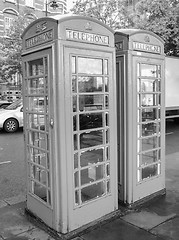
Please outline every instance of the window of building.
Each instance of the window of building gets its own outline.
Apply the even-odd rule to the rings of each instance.
[[[3,12],[4,16],[4,32],[5,36],[9,35],[10,29],[13,24],[13,22],[17,16],[18,12],[11,8],[7,8],[9,9],[5,9]]]
[[[34,5],[34,0],[25,0],[26,6],[33,7],[34,7],[35,3]]]

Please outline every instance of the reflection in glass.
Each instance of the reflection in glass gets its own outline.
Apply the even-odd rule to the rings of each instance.
[[[152,136],[154,137],[140,139],[139,141],[140,141],[141,150],[139,151],[146,151],[151,149],[159,147],[158,146],[158,142],[160,141],[160,137],[158,140],[158,136]]]
[[[34,129],[45,130],[45,122],[44,115],[36,114],[29,114],[29,127]]]
[[[140,155],[139,159],[140,163],[139,161],[140,166],[144,165],[148,165],[154,162],[157,162],[158,158],[157,157],[157,150],[152,151],[146,152]]]
[[[107,75],[108,73],[108,60],[106,58],[104,61],[104,74]]]
[[[158,88],[158,81],[153,79],[141,79],[141,85],[139,89],[139,91],[144,92],[154,92],[159,91]]]
[[[103,127],[103,117],[102,119],[103,113],[88,113],[86,114],[80,114],[79,116],[79,120],[80,130],[90,129],[94,128],[98,128]]]
[[[147,136],[152,135],[156,133],[157,133],[157,123],[153,122],[150,123],[142,124],[142,134],[141,132],[142,136]]]
[[[139,107],[144,106],[142,107],[149,106],[156,106],[160,103],[156,100],[158,100],[158,94],[139,94],[138,96],[139,100],[138,105]]]
[[[104,173],[105,173],[104,169],[104,165],[99,165],[95,166],[95,165],[89,163],[88,166],[90,166],[86,169],[81,170],[81,185],[87,184],[104,178]]]
[[[143,109],[139,109],[138,111],[141,112],[142,119],[140,120],[139,121],[143,120],[141,121],[145,122],[143,121],[149,121],[158,119],[157,112],[158,112],[158,108],[147,108]]]
[[[73,117],[73,131],[76,131],[77,129],[77,116],[75,114]]]
[[[84,76],[82,77],[78,77],[78,86],[79,92],[99,92],[103,91],[103,79],[102,77],[88,76]]]
[[[40,95],[44,94],[45,90],[44,85],[45,85],[44,78],[42,77],[38,78],[36,78],[30,79],[28,81],[28,90],[29,92],[27,93],[32,94],[42,94]]]
[[[72,92],[75,93],[77,92],[77,80],[76,76],[73,76],[72,79]]]
[[[79,187],[79,172],[75,172],[74,175],[75,187]]]
[[[105,194],[105,184],[104,182],[100,182],[95,184],[94,184],[87,187],[81,189],[81,196],[82,202],[86,202],[89,201],[98,197],[100,197]]]
[[[150,64],[152,65],[149,64],[141,64],[141,76],[150,77],[157,77],[157,66],[155,65]]]
[[[45,100],[46,100],[46,107],[48,104],[47,100],[48,99],[44,99],[44,97],[30,97],[28,98],[29,104],[29,111],[38,112],[45,112],[45,108],[44,103],[45,105]]]
[[[72,57],[72,73],[76,73],[76,57]]]
[[[78,168],[78,153],[75,153],[74,156],[74,169]]]
[[[155,164],[155,165],[148,166],[144,168],[140,171],[142,171],[142,180],[148,178],[152,178],[150,177],[157,176],[159,173],[158,174],[159,170],[160,169],[158,169],[160,165],[159,164]]]
[[[29,63],[29,76],[43,75],[44,73],[43,58],[39,58],[41,59],[37,59],[32,61],[27,62]]]
[[[34,191],[32,192],[44,201],[47,202],[47,196],[46,187],[41,185],[41,184],[34,182],[32,182],[33,187]]]
[[[78,148],[78,141],[77,134],[74,134],[74,150],[77,150]]]
[[[109,78],[107,77],[105,77],[105,92],[109,92]]]
[[[77,96],[75,94],[73,97],[73,112],[77,112]]]
[[[96,131],[87,132],[80,134],[80,149],[91,147],[103,144],[103,130],[100,130]]]
[[[79,191],[75,191],[75,205],[79,205],[80,203]]]
[[[104,148],[97,148],[99,149],[94,149],[86,151],[81,153],[80,158],[80,165],[81,167],[85,167],[89,165],[87,164],[96,164],[103,161],[104,157],[103,156],[103,152]]]
[[[78,57],[78,71],[79,73],[88,74],[102,74],[102,59],[87,58],[83,57]]]
[[[80,95],[79,98],[79,110],[82,111],[88,111],[99,110],[103,109],[104,105],[104,100],[103,95]]]

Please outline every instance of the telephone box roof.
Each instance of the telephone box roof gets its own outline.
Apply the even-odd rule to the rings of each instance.
[[[116,34],[122,34],[129,37],[136,34],[148,34],[152,35],[163,43],[164,43],[164,40],[156,34],[152,32],[147,30],[137,29],[118,29],[120,30],[116,30],[115,33]]]
[[[94,18],[89,17],[85,16],[76,15],[72,14],[65,14],[63,15],[57,15],[49,16],[41,18],[38,19],[34,21],[30,24],[28,26],[24,31],[22,35],[22,38],[31,27],[32,26],[37,23],[44,20],[48,20],[53,21],[59,24],[62,22],[71,20],[76,19],[87,19],[85,20],[95,22],[101,25],[106,28],[114,34],[114,30],[108,26],[106,25],[102,22]]]

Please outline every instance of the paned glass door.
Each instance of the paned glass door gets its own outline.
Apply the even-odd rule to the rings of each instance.
[[[134,92],[136,96],[136,101],[134,101],[133,113],[135,117],[136,121],[136,128],[134,135],[136,139],[134,146],[136,154],[136,165],[134,165],[135,171],[133,177],[133,189],[134,187],[133,196],[133,200],[136,201],[140,199],[164,189],[165,187],[165,180],[164,182],[165,174],[164,170],[165,168],[165,154],[164,150],[165,142],[165,131],[164,126],[165,122],[164,105],[164,90],[163,67],[163,62],[159,60],[147,61],[140,61],[140,59],[136,59],[139,60],[134,62],[136,67],[134,76],[136,76],[136,79],[134,83]]]
[[[161,66],[154,64],[148,64],[138,63],[137,65],[138,69],[137,74],[137,93],[138,91],[137,100],[137,104],[138,120],[137,118],[138,125],[137,158],[137,183],[153,177],[157,176],[161,174]]]
[[[52,180],[51,166],[50,137],[49,116],[50,112],[49,97],[50,92],[49,87],[49,80],[50,76],[49,65],[50,58],[49,51],[45,51],[41,52],[27,56],[27,59],[24,63],[25,67],[24,88],[25,120],[24,122],[26,146],[27,175],[28,199],[27,204],[33,205],[34,211],[42,210],[40,216],[46,214],[45,209],[49,209],[52,208]],[[44,206],[43,210],[39,206]],[[49,221],[51,219],[49,215]],[[38,206],[38,201],[40,203]]]
[[[74,203],[76,207],[80,206],[87,202],[110,194],[110,160],[109,153],[110,149],[109,128],[109,88],[108,59],[96,58],[90,58],[78,56],[72,56],[72,89],[73,121],[73,128],[74,164],[74,184],[75,182],[74,191],[75,201]]]
[[[117,132],[115,126],[116,122],[115,113],[116,115],[115,91],[116,91],[112,68],[112,54],[95,51],[89,51],[87,56],[86,51],[74,49],[66,49],[66,72],[68,71],[66,78],[66,96],[71,96],[66,102],[66,107],[68,123],[71,128],[68,127],[67,142],[71,142],[71,151],[69,147],[67,151],[68,157],[68,177],[71,175],[72,179],[68,179],[69,193],[68,199],[69,203],[69,218],[71,229],[78,227],[101,217],[113,211],[117,208]]]

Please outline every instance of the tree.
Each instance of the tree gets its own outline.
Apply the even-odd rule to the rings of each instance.
[[[74,6],[71,10],[74,14],[93,17],[101,21],[112,28],[115,29],[125,26],[126,26],[126,19],[124,18],[125,6],[126,0],[77,0]]]
[[[179,35],[178,18],[178,14],[177,1],[167,0],[140,0],[135,6],[135,11],[132,12],[129,16],[129,22],[131,23],[131,27],[148,30],[153,32],[160,36],[164,41],[165,43],[165,53],[168,55],[179,55]]]
[[[26,17],[29,12],[25,11],[20,13],[14,21],[13,24],[9,30],[9,31],[8,35],[0,39],[0,53],[1,51],[0,60],[0,77],[2,81],[7,82],[11,82],[15,74],[19,74],[22,75],[21,60],[22,45],[22,41],[21,36],[24,30],[27,26],[33,19],[31,20]]]
[[[139,0],[135,6],[130,6],[126,0],[77,0],[77,1],[72,10],[76,14],[93,17],[103,22],[115,30],[122,28],[132,28],[143,29],[151,31],[157,34],[164,40],[165,44],[165,53],[168,55],[179,55],[179,32],[178,21],[179,5],[178,0]]]

